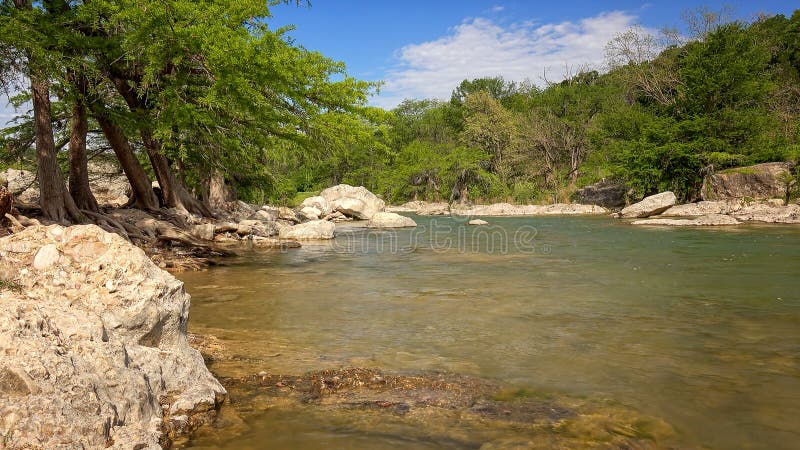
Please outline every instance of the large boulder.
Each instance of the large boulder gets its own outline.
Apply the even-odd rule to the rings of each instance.
[[[121,238],[92,225],[65,228],[55,225],[47,227],[37,226],[0,239],[0,317],[0,428],[4,448],[81,448],[156,449],[169,444],[169,439],[212,420],[218,406],[226,392],[204,365],[203,357],[188,345],[186,331],[190,303],[182,283],[153,264],[143,251]]]
[[[328,220],[315,220],[300,224],[281,228],[279,232],[279,237],[283,239],[304,240],[328,240],[334,237],[336,225]]]
[[[331,211],[338,211],[349,217],[362,220],[370,220],[375,213],[382,211],[385,207],[385,202],[362,186],[356,187],[344,184],[342,184],[323,190],[319,195],[329,203]]]
[[[674,193],[670,191],[666,191],[658,194],[647,197],[639,202],[622,209],[618,215],[623,218],[643,218],[662,213],[677,203],[677,198]]]
[[[379,212],[374,215],[368,224],[368,228],[397,228],[416,227],[417,225],[413,219],[391,212]]]
[[[788,175],[793,167],[790,163],[775,162],[728,169],[705,177],[701,193],[702,200],[746,199],[761,200],[773,198],[784,198],[786,191],[786,185],[782,178]]]
[[[611,209],[624,207],[626,203],[626,195],[627,191],[624,184],[603,180],[592,185],[588,185],[577,191],[576,195],[577,199],[580,204],[595,205]]]

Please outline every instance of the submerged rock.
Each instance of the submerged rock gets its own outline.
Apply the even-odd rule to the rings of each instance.
[[[702,200],[744,199],[763,200],[774,198],[784,198],[786,191],[786,183],[781,178],[789,174],[793,164],[782,162],[771,162],[751,166],[728,169],[705,177],[701,193]]]
[[[524,389],[505,387],[481,378],[444,372],[425,372],[414,374],[394,374],[374,369],[343,368],[312,372],[301,375],[277,375],[264,371],[249,377],[224,379],[225,384],[242,402],[222,411],[223,418],[269,409],[275,414],[289,413],[318,426],[346,427],[350,432],[408,440],[419,440],[435,446],[450,448],[654,448],[660,445],[668,446],[675,433],[670,425],[658,419],[639,414],[634,411],[602,402],[547,395]],[[208,447],[236,440],[237,427],[227,430],[218,428],[202,430],[197,440]],[[520,447],[509,446],[510,443],[529,443]],[[240,416],[230,422],[241,422],[245,420]]]
[[[488,222],[484,220],[480,219],[472,219],[467,223],[468,225],[477,226],[488,225]]]
[[[156,448],[212,419],[226,392],[206,368],[201,355],[187,344],[186,329],[190,301],[180,281],[155,266],[143,251],[118,236],[92,225],[67,227],[31,227],[0,240],[0,278],[15,288],[0,288],[0,422],[4,448]]]
[[[362,186],[355,187],[345,184],[341,184],[321,191],[320,196],[329,203],[331,211],[338,211],[349,217],[364,220],[370,220],[374,214],[384,210],[385,202]]]
[[[333,239],[336,227],[334,223],[324,220],[316,220],[288,227],[281,228],[279,232],[279,237],[283,239],[306,240],[324,240]]]
[[[665,211],[677,203],[677,198],[674,193],[670,191],[666,191],[658,194],[647,197],[639,202],[622,209],[618,215],[623,218],[643,218],[659,214]]]
[[[391,212],[379,212],[374,215],[368,224],[368,228],[395,228],[416,227],[417,225],[413,219]]]

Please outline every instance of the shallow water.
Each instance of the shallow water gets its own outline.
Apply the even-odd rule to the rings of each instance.
[[[606,218],[583,217],[488,218],[491,227],[465,227],[461,219],[414,217],[421,227],[393,232],[377,232],[354,228],[341,232],[333,242],[289,251],[246,255],[229,266],[180,275],[193,297],[189,331],[217,336],[237,358],[211,365],[219,376],[242,376],[263,371],[288,374],[341,366],[376,367],[392,371],[442,370],[478,376],[540,392],[610,400],[670,423],[677,430],[679,447],[800,449],[800,228],[763,226],[717,229],[638,228]],[[229,448],[436,448],[444,445],[405,440],[400,434],[373,436],[359,428],[303,416],[306,420],[278,410],[249,417],[249,429],[230,431]]]

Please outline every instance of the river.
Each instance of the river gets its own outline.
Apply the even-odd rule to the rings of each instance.
[[[293,374],[334,367],[375,367],[389,372],[444,371],[483,378],[541,393],[610,401],[668,423],[675,430],[670,442],[653,441],[654,447],[800,449],[800,227],[750,226],[731,228],[677,229],[636,227],[604,217],[565,217],[487,218],[489,227],[468,227],[461,218],[413,216],[419,228],[384,232],[344,226],[334,241],[286,251],[252,253],[209,271],[179,274],[192,296],[190,332],[217,337],[236,358],[211,364],[212,372],[224,378],[263,372]],[[372,436],[361,426],[299,414],[277,406],[261,412],[243,412],[245,426],[218,429],[225,439],[198,438],[191,446],[208,449],[225,443],[229,448],[436,448],[444,445],[406,438],[403,430]]]

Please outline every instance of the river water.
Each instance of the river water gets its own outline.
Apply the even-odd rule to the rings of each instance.
[[[373,367],[396,372],[443,371],[472,375],[540,392],[610,400],[670,424],[677,435],[671,443],[654,442],[658,446],[779,449],[800,447],[800,228],[771,226],[691,229],[642,228],[601,217],[488,218],[490,227],[467,227],[460,218],[416,217],[418,229],[383,232],[344,227],[331,243],[309,244],[300,249],[248,254],[227,266],[181,275],[192,298],[190,332],[216,336],[236,358],[210,365],[213,372],[225,378],[262,372],[289,374],[335,367]],[[223,440],[229,448],[417,448],[401,436],[372,437],[342,423],[332,424],[277,409],[246,417],[248,427],[234,427]],[[212,446],[200,439],[196,447]]]

